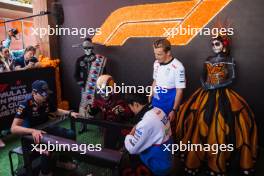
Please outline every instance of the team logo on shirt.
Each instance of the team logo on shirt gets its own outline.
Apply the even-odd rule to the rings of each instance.
[[[129,141],[132,146],[135,146],[136,144],[140,139],[143,133],[140,129],[136,129],[134,136],[133,134],[134,138],[135,139],[130,139]]]
[[[130,144],[131,144],[134,148],[135,144],[132,140],[133,139],[129,139]]]
[[[179,79],[181,83],[184,83],[185,81],[185,75],[184,70],[180,70]]]
[[[24,112],[25,106],[21,105],[20,104],[17,110],[17,115],[20,115]]]

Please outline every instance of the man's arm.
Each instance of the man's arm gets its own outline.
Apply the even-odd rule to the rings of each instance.
[[[176,91],[177,92],[174,100],[174,104],[173,109],[169,114],[169,118],[171,122],[174,121],[174,120],[176,116],[176,114],[180,106],[183,95],[183,89],[181,88],[177,88]]]
[[[8,37],[4,40],[2,44],[3,44],[3,47],[8,48],[10,47],[11,43],[11,37],[9,34]]]
[[[5,48],[9,48],[11,44],[12,40],[12,37],[15,37],[13,31],[11,30],[9,30],[7,34],[9,35],[7,36],[6,40],[3,41],[3,45]]]
[[[11,127],[11,131],[13,134],[22,135],[32,134],[32,133],[34,129],[30,128],[28,128],[22,127],[23,121],[24,121],[23,119],[15,118],[14,119]]]
[[[156,80],[153,80],[152,87],[150,94],[148,98],[149,103],[151,103],[152,97],[153,97],[156,85]]]
[[[69,115],[70,115],[75,118],[78,118],[79,114],[79,113],[74,112],[66,110],[61,109],[57,109],[56,113],[55,111],[56,115],[60,116]]]
[[[153,77],[152,89],[149,97],[148,98],[149,103],[151,103],[152,97],[153,97],[155,92],[154,93],[156,85],[157,73],[159,65],[159,64],[156,60],[153,65],[153,73],[152,77]]]
[[[185,71],[184,67],[181,65],[179,65],[177,69],[176,71],[175,69],[175,74],[176,74],[175,78],[176,94],[175,98],[174,99],[174,103],[173,110],[169,113],[169,117],[170,121],[174,121],[176,114],[176,113],[180,106],[182,98],[183,98],[183,90],[186,86],[186,82]]]
[[[32,128],[26,128],[22,126],[24,120],[23,119],[15,118],[14,119],[11,127],[11,131],[13,134],[22,135],[28,135],[26,134],[32,135],[35,143],[40,143],[40,139],[44,136],[41,134],[47,133],[41,130],[37,130]]]
[[[34,129],[30,128],[27,128],[23,127],[23,123],[26,115],[26,113],[29,109],[28,105],[28,101],[25,101],[21,103],[18,107],[16,111],[16,112],[11,128],[11,132],[15,134],[21,135],[32,134],[32,133]]]
[[[148,128],[147,123],[144,123],[142,120],[137,126],[133,128],[129,135],[126,136],[125,141],[125,147],[131,155],[132,154],[138,154],[150,147],[153,143],[150,140],[150,136],[151,132],[149,131],[152,129]]]
[[[22,68],[21,66],[15,66],[15,70],[19,71],[20,70],[26,70],[26,67]]]
[[[176,110],[179,108],[181,101],[183,97],[183,89],[181,88],[177,88],[176,91],[177,92],[175,97],[173,109]]]
[[[14,61],[15,70],[25,70],[26,68],[27,67],[22,67],[21,64],[21,60],[19,59]]]
[[[23,67],[19,66],[21,65],[16,65],[15,68],[15,70],[19,71],[20,70],[26,70],[32,68],[33,68],[33,63],[29,63],[27,66]]]

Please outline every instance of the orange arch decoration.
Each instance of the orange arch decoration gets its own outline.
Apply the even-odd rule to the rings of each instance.
[[[182,35],[166,33],[166,29],[189,28],[197,28],[202,29],[225,7],[232,1],[230,0],[192,0],[190,1],[184,1],[152,4],[140,5],[124,7],[116,10],[108,17],[101,27],[100,34],[98,33],[93,38],[93,42],[96,43],[108,46],[121,46],[130,38],[141,37],[166,37],[174,45],[187,45],[198,33]]]

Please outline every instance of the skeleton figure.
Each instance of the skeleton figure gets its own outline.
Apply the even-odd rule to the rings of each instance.
[[[192,144],[205,146],[222,145],[229,146],[230,150],[219,150],[215,152],[211,148],[209,151],[201,150],[181,152],[179,155],[184,162],[185,166],[186,175],[198,175],[200,171],[204,172],[203,168],[206,168],[208,175],[227,175],[230,170],[236,170],[236,175],[254,175],[254,165],[257,155],[257,127],[253,112],[248,105],[245,100],[229,87],[235,77],[234,70],[235,70],[234,63],[229,51],[230,43],[230,39],[220,36],[212,40],[212,49],[215,55],[208,58],[204,64],[204,73],[201,79],[202,87],[197,90],[181,107],[177,115],[176,123],[176,142],[180,141],[184,144]],[[240,171],[235,169],[240,167]]]
[[[79,112],[82,117],[86,117],[90,115],[89,114],[88,111],[90,106],[93,104],[96,91],[96,82],[98,78],[104,71],[107,60],[105,57],[94,53],[94,46],[91,39],[90,38],[86,38],[83,42],[81,46],[84,52],[84,55],[77,59],[75,67],[75,72],[74,76],[76,80],[76,81],[81,88],[81,100],[79,108]],[[86,131],[86,125],[83,124],[81,127],[81,131],[79,132],[82,132]]]
[[[96,57],[96,56],[94,53],[94,49],[93,44],[90,38],[86,38],[83,42],[81,46],[82,49],[84,53],[84,55],[78,58],[75,67],[75,72],[74,76],[77,82],[81,87],[81,88],[85,88],[86,83],[88,78],[90,69],[93,61],[95,61]]]
[[[212,40],[212,49],[215,54],[214,56],[211,56],[205,61],[204,66],[203,74],[201,78],[201,82],[204,88],[208,90],[210,90],[225,87],[231,84],[235,78],[235,66],[234,59],[229,55],[228,40],[224,40],[223,38],[219,37]]]

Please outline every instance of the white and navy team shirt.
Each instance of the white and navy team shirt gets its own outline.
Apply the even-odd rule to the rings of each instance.
[[[160,175],[167,174],[170,170],[172,166],[172,154],[164,149],[164,144],[172,143],[171,133],[170,122],[167,116],[161,109],[154,107],[145,113],[142,119],[136,126],[135,135],[127,135],[125,139],[125,146],[127,150],[128,150],[130,154],[139,154],[142,161],[155,175]]]
[[[181,88],[186,88],[186,84],[185,71],[183,64],[178,60],[175,58],[168,63],[164,64],[157,61],[156,60],[154,64],[153,79],[156,80],[156,86],[157,86],[168,89]]]

